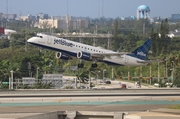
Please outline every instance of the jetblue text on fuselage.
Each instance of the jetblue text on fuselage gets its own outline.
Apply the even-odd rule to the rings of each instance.
[[[62,39],[54,39],[54,44],[59,44],[71,47],[75,46],[72,44],[74,43],[67,42],[66,40]]]

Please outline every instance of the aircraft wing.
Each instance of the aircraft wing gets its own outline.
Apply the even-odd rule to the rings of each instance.
[[[104,59],[105,57],[111,59],[111,56],[116,56],[120,57],[121,55],[130,54],[129,52],[114,52],[112,53],[91,53],[91,56],[94,57]]]
[[[140,60],[142,61],[138,60],[137,62],[140,63],[151,64],[152,63],[159,62],[163,62],[165,61],[159,60]]]

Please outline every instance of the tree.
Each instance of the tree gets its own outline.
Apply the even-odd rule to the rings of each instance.
[[[173,84],[176,85],[178,87],[180,87],[180,69],[179,71],[177,67],[174,72],[174,77],[173,81],[174,79]]]
[[[118,37],[118,21],[116,20],[115,19],[114,23],[113,27],[114,25],[114,30],[113,43],[112,44],[113,48],[111,49],[116,50],[121,46],[119,46]]]
[[[19,70],[19,65],[16,63],[12,63],[8,60],[2,60],[0,63],[0,73],[2,77],[1,76],[2,80],[3,80],[3,79],[7,81],[8,79],[8,77],[9,79],[11,75],[11,71],[14,71],[14,74],[17,74]]]

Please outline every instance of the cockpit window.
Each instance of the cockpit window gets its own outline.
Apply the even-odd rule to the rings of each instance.
[[[38,37],[43,38],[43,36],[36,35],[38,36],[35,37]]]

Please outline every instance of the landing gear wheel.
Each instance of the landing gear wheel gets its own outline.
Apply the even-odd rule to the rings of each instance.
[[[97,68],[98,65],[95,63],[90,66],[93,68]]]
[[[84,64],[80,63],[78,64],[78,68],[83,68],[84,66]]]

